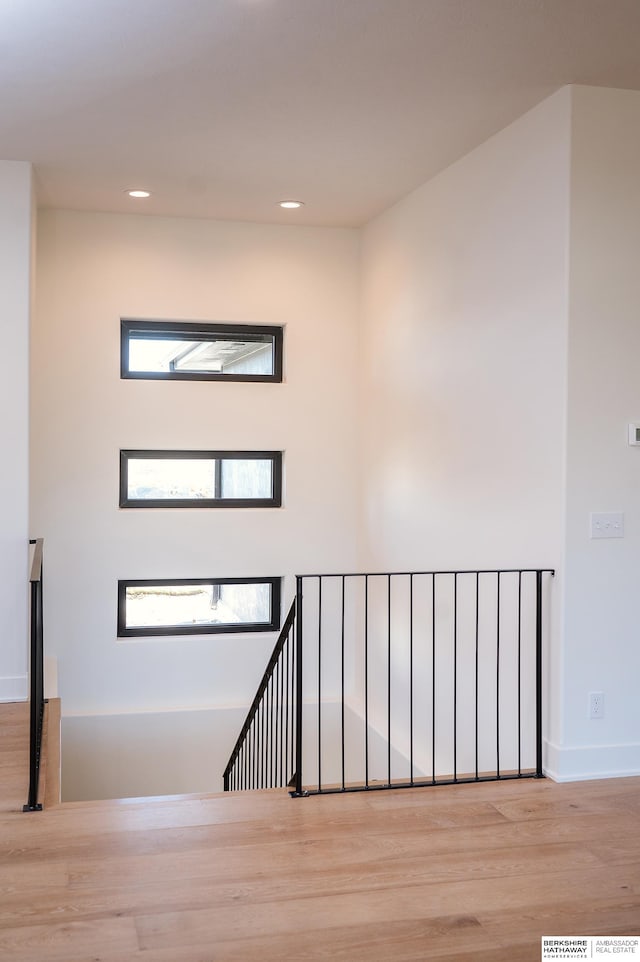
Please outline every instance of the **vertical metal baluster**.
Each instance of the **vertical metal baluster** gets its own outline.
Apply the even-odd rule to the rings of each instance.
[[[44,666],[43,643],[43,564],[41,560],[38,579],[30,582],[31,618],[30,629],[30,776],[27,805],[23,806],[23,811],[41,811],[43,806],[38,800],[44,705],[44,693],[43,674]],[[36,553],[42,545],[30,540],[35,546]]]
[[[271,677],[271,767],[271,787],[277,787],[277,687],[276,666],[274,666]]]
[[[40,710],[38,732],[38,765],[40,765],[41,756],[45,698],[44,697],[44,618],[43,613],[44,569],[44,561],[41,562],[40,575],[38,594],[38,651],[39,687],[38,693]]]
[[[276,780],[276,748],[278,737],[277,721],[278,717],[276,709],[276,697],[278,693],[275,681],[275,677],[272,672],[270,681],[271,695],[271,714],[270,723],[269,740],[271,747],[271,762],[269,769],[271,788],[275,788]]]
[[[388,784],[391,785],[391,575],[387,575],[387,754]]]
[[[272,787],[277,787],[277,755],[278,733],[278,705],[277,698],[278,694],[277,681],[277,675],[275,669],[272,678],[272,747]]]
[[[268,697],[267,722],[268,740],[267,769],[267,787],[273,787],[273,749],[274,743],[273,720],[273,675],[272,673],[267,687]]]
[[[436,576],[434,572],[432,575],[432,783],[436,783]]]
[[[281,706],[280,687],[280,657],[279,655],[275,668],[275,690],[276,694],[275,705],[275,711],[276,715],[275,724],[276,733],[275,754],[275,787],[281,787],[280,768],[280,747],[282,731],[280,721]]]
[[[501,580],[500,571],[496,572],[497,578],[497,590],[496,613],[497,622],[496,627],[496,777],[500,779],[500,592]]]
[[[409,583],[410,591],[410,662],[409,666],[410,682],[410,784],[414,785],[414,724],[413,717],[414,711],[413,707],[414,689],[413,656],[413,574],[411,574]]]
[[[296,645],[296,727],[295,731],[296,769],[296,784],[295,793],[299,796],[303,794],[302,783],[303,776],[302,767],[302,744],[303,734],[302,730],[303,718],[302,705],[303,687],[303,604],[302,578],[297,576],[296,610],[298,615]]]
[[[252,729],[250,723],[245,737],[246,747],[246,755],[245,778],[246,787],[249,791],[251,788],[251,776],[252,754],[251,735]]]
[[[259,789],[259,765],[260,753],[259,730],[259,719],[260,707],[258,706],[254,715],[253,723],[255,731],[254,734],[254,758],[253,762],[254,774],[254,788]]]
[[[30,624],[30,749],[29,753],[30,765],[30,773],[27,805],[23,806],[23,811],[34,811],[39,809],[37,801],[39,776],[38,759],[38,741],[37,734],[40,713],[39,692],[39,687],[37,675],[38,649],[39,613],[40,609],[39,598],[39,582],[31,581],[30,586],[31,617]]]
[[[276,787],[282,787],[282,757],[281,753],[282,735],[282,707],[281,684],[281,655],[279,655],[276,667],[276,691],[277,695],[276,702],[276,727],[277,731],[276,750]]]
[[[457,571],[454,575],[454,648],[453,668],[454,678],[453,717],[454,726],[453,729],[453,756],[454,782],[457,782],[457,631],[458,609],[457,593],[458,583]]]
[[[273,719],[274,704],[273,691],[273,674],[271,674],[268,685],[267,691],[268,695],[267,718],[267,731],[268,735],[267,750],[267,787],[273,787],[273,754],[274,742]]]
[[[296,700],[295,696],[297,675],[296,670],[297,628],[297,620],[296,622],[296,635],[294,636],[291,651],[291,673],[290,680],[291,702],[290,750],[291,754],[291,777],[295,777],[296,771],[295,727],[296,721]],[[297,618],[300,617],[298,606],[296,604]]]
[[[345,576],[343,575],[341,579],[341,767],[342,789],[344,792],[345,786]]]
[[[543,778],[542,735],[542,692],[543,674],[542,627],[542,571],[536,571],[536,777]]]
[[[284,681],[284,649],[280,655],[279,661],[280,679],[280,780],[280,786],[283,787],[286,785],[286,777],[284,771]]]
[[[261,726],[262,744],[261,753],[262,759],[261,788],[268,788],[268,689],[265,689],[261,705]]]
[[[253,749],[252,770],[253,788],[258,789],[258,784],[257,761],[259,757],[258,732],[258,714],[256,710],[252,723],[253,735]]]
[[[265,778],[265,756],[266,752],[265,711],[265,700],[263,696],[261,703],[261,718],[260,722],[261,736],[261,748],[260,752],[261,760],[261,766],[260,789],[266,787]]]
[[[283,644],[281,655],[282,687],[282,704],[283,708],[282,719],[282,758],[283,780],[283,787],[287,787],[288,779],[287,740],[288,730],[288,666],[287,659],[289,634],[287,634]]]
[[[475,777],[478,781],[479,773],[479,750],[478,746],[479,742],[478,729],[479,709],[478,705],[479,683],[479,572],[476,572],[475,622]]]
[[[271,741],[270,718],[271,712],[269,683],[268,683],[265,694],[265,769],[264,788],[270,788],[270,745]]]
[[[280,699],[281,708],[280,723],[280,778],[281,786],[285,787],[287,783],[285,757],[285,707],[286,703],[285,694],[285,661],[284,644],[280,657],[280,682],[281,686]]]
[[[252,718],[248,734],[250,749],[249,756],[248,779],[249,788],[253,790],[255,786],[254,781],[254,769],[255,747],[254,739],[255,733],[255,716]]]
[[[274,777],[273,779],[274,787],[279,787],[278,782],[278,752],[279,730],[278,726],[279,712],[279,703],[278,698],[279,688],[278,669],[278,661],[274,667],[273,683],[274,695],[274,738],[273,761]]]
[[[368,712],[368,579],[369,575],[365,575],[365,602],[364,637],[364,677],[365,711],[365,787],[369,788],[369,736],[368,731],[369,727]]]
[[[291,757],[289,753],[290,728],[291,706],[292,703],[289,697],[291,673],[291,635],[295,622],[295,618],[287,636],[287,665],[284,684],[286,695],[286,704],[287,708],[285,716],[284,750],[285,758],[284,764],[285,770],[285,781],[287,786],[293,772],[293,765],[289,765]]]
[[[518,677],[518,697],[517,701],[518,705],[518,774],[520,777],[522,773],[521,758],[521,607],[522,585],[522,571],[518,571],[518,629],[517,634],[518,656],[518,663],[517,667]]]
[[[322,721],[321,718],[321,678],[322,656],[322,577],[318,577],[318,791],[322,791],[322,765],[321,742]]]

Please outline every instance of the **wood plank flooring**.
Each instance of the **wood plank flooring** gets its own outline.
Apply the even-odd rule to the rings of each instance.
[[[21,813],[27,786],[25,735],[8,706],[0,706],[0,958],[5,962],[211,962],[416,962],[445,959],[449,962],[538,962],[541,936],[566,934],[633,935],[640,934],[640,778],[557,785],[549,781],[527,781],[291,799],[283,792],[62,804],[38,813]]]

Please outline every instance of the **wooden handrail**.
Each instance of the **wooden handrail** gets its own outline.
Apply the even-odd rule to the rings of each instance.
[[[32,539],[29,543],[35,545],[34,549],[29,580],[32,584],[41,580],[42,574],[43,546],[45,540],[41,538],[39,539]]]

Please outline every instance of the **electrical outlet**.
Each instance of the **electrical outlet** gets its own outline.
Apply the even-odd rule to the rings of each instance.
[[[604,715],[604,692],[591,692],[589,695],[589,717],[592,719],[601,719]]]

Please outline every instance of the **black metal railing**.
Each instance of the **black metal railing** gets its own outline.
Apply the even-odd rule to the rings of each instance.
[[[289,656],[287,679],[289,730],[287,778],[266,779],[258,773],[268,769],[274,727],[263,720],[259,738],[255,733],[259,713],[275,701],[268,687],[283,650],[281,636],[225,774],[225,787],[252,788],[290,785],[293,796],[542,776],[542,654],[547,623],[550,568],[422,572],[306,575],[297,577],[296,598],[285,627]],[[247,748],[247,734],[253,725],[253,739]],[[290,648],[295,630],[295,654]]]
[[[297,767],[297,795],[542,776],[542,662],[545,576],[552,572],[518,569],[303,576],[297,580],[299,659],[302,669],[302,702],[306,707],[301,743],[304,764]]]
[[[225,770],[223,778],[225,791],[286,787],[295,782],[296,746],[299,741],[297,723],[296,648],[294,634],[296,604],[295,599],[288,613],[253,702],[250,708]]]
[[[29,541],[34,547],[29,580],[30,585],[30,773],[27,805],[23,805],[23,811],[42,811],[42,805],[37,801],[38,797],[44,709],[44,664],[43,641],[43,539]]]

